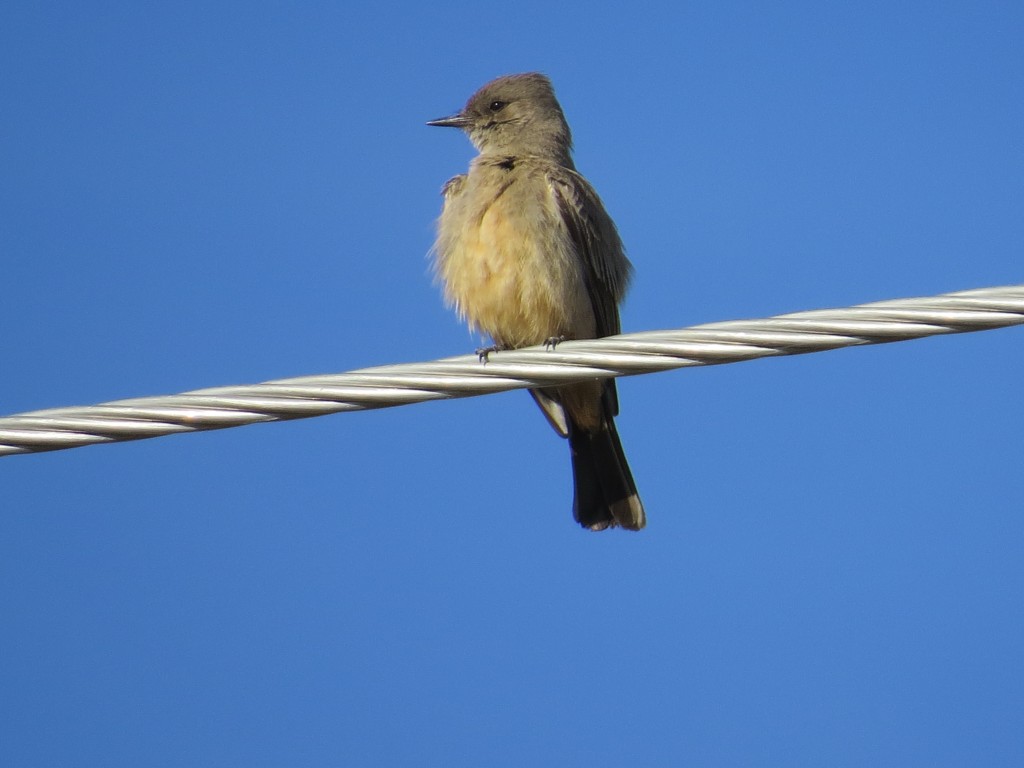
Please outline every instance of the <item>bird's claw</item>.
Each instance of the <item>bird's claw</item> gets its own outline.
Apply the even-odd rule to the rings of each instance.
[[[505,347],[495,344],[486,347],[482,347],[475,350],[476,355],[481,363],[487,363],[489,360],[489,355],[494,352],[502,351]]]
[[[544,343],[545,350],[554,350],[558,344],[565,340],[564,334],[559,336],[553,336],[546,339]]]

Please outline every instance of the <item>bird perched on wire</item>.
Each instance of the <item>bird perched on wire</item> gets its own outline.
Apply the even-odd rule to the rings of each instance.
[[[535,72],[501,77],[481,87],[457,114],[431,121],[427,125],[461,128],[479,151],[466,173],[447,181],[434,251],[436,273],[443,285],[446,300],[471,327],[489,335],[495,345],[481,353],[619,334],[618,304],[625,294],[632,269],[614,224],[592,186],[574,169],[571,133],[548,77]],[[574,475],[574,518],[583,526],[594,531],[616,526],[637,531],[645,526],[645,515],[614,424],[618,403],[614,378],[530,390],[554,429],[569,441]]]

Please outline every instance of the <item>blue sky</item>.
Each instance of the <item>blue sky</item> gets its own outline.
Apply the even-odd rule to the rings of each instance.
[[[1024,762],[1024,407],[1021,396],[1023,328],[622,379],[620,431],[649,516],[645,532],[588,534],[572,523],[568,451],[523,392],[0,460],[0,763],[12,766],[664,765],[1017,766]],[[497,74],[540,69],[551,76],[576,137],[576,159],[617,221],[637,270],[622,327],[641,331],[1024,281],[1024,10],[1016,3],[391,4],[73,3],[9,3],[0,14],[1,414],[456,355],[478,345],[441,302],[426,261],[443,181],[465,168],[473,150],[459,133],[425,127]]]

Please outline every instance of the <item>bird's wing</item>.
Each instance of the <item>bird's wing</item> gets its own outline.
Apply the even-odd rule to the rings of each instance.
[[[625,293],[630,278],[631,268],[616,228],[595,191],[581,175],[562,166],[548,172],[548,182],[584,267],[584,275],[595,315],[598,337],[620,333],[620,324],[617,304]]]
[[[563,438],[567,438],[569,433],[568,417],[560,402],[552,397],[549,391],[531,388],[530,393],[554,430]]]
[[[449,179],[442,187],[442,195],[445,202],[461,192],[467,178],[467,174],[459,174]]]
[[[606,211],[597,193],[581,175],[570,169],[559,167],[548,172],[548,181],[571,237],[584,265],[584,276],[595,317],[597,337],[620,334],[618,303],[626,293],[632,269],[614,223]],[[615,379],[607,379],[603,392],[606,411],[611,416],[617,415],[619,411]]]

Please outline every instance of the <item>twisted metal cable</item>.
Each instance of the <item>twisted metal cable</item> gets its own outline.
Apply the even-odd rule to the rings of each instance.
[[[0,418],[0,456],[51,450],[336,413],[566,383],[588,379],[640,374],[691,366],[738,362],[762,357],[808,353],[851,346],[914,339],[932,335],[975,331],[1024,324],[1024,284],[956,292],[929,297],[885,301],[838,309],[805,311],[761,319],[711,323],[678,330],[641,332],[587,341],[566,341],[549,351],[541,347],[493,353],[484,365],[472,354],[422,363],[382,366],[343,373],[276,380],[259,384],[210,388],[173,395],[120,400],[97,405],[41,410]]]

